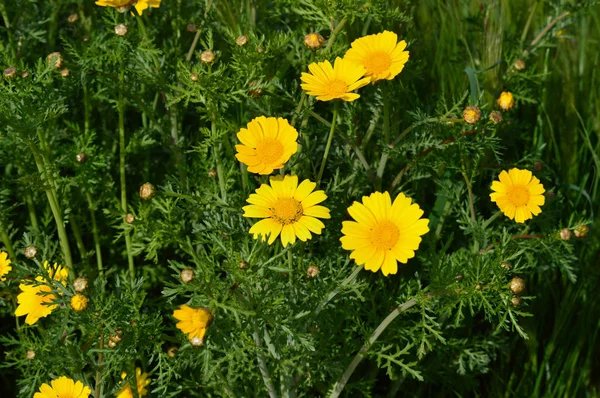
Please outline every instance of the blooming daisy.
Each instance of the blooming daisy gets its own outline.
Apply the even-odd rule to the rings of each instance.
[[[178,309],[174,311],[173,315],[179,322],[175,326],[188,336],[189,340],[193,342],[198,341],[202,344],[206,331],[206,329],[212,321],[212,314],[207,309],[202,307],[198,308],[193,308],[186,305],[182,305]]]
[[[502,110],[507,111],[513,108],[513,107],[515,103],[514,98],[511,92],[502,92],[499,98],[498,97],[497,103],[500,107]]]
[[[314,96],[319,100],[324,101],[328,101],[334,99],[341,99],[345,101],[354,101],[361,95],[351,92],[366,85],[371,81],[371,77],[364,77],[366,70],[363,66],[338,57],[333,66],[326,59],[324,62],[312,63],[308,66],[310,73],[302,73],[301,78],[302,82],[301,86],[309,95]]]
[[[351,45],[352,48],[346,52],[344,59],[356,63],[365,67],[366,71],[366,76],[370,76],[372,82],[384,79],[391,80],[401,72],[409,58],[409,51],[404,51],[407,45],[404,40],[397,42],[397,36],[394,32],[384,31],[380,33],[362,37],[353,41]]]
[[[27,283],[21,283],[19,286],[22,292],[17,297],[18,306],[15,312],[16,316],[27,315],[25,322],[30,325],[32,325],[37,322],[39,318],[48,316],[58,306],[55,304],[51,304],[57,297],[52,293],[52,289],[49,282],[44,276],[37,276],[36,279],[37,284]],[[51,267],[47,261],[44,261],[44,267],[48,273],[49,277],[66,285],[66,281],[68,277],[68,269],[55,264]]]
[[[65,376],[62,376],[52,381],[51,382],[51,386],[44,382],[39,389],[41,391],[34,394],[33,398],[88,398],[91,393],[91,389],[83,384],[81,381],[74,382],[76,381]]]
[[[250,172],[266,175],[271,173],[276,169],[280,169],[297,151],[298,146],[297,142],[298,134],[295,128],[291,126],[287,120],[282,118],[260,116],[248,123],[247,128],[242,128],[237,134],[238,139],[242,142],[242,145],[236,145],[236,158],[241,162],[247,165]]]
[[[537,215],[541,213],[541,208],[539,207],[545,203],[545,199],[544,195],[545,189],[538,179],[532,175],[531,171],[514,168],[508,171],[502,171],[499,176],[499,181],[493,181],[491,188],[494,192],[490,194],[491,201],[496,203],[501,211],[512,220],[513,218],[518,223],[522,223],[526,220],[532,218],[532,215]]]
[[[6,279],[5,275],[12,270],[12,269],[11,265],[10,267],[11,261],[8,257],[7,253],[2,251],[1,253],[0,251],[0,281],[5,281]]]
[[[421,241],[421,236],[428,232],[429,219],[420,218],[424,213],[417,204],[411,204],[412,200],[401,193],[395,198],[393,204],[388,192],[376,192],[368,196],[363,196],[362,203],[354,202],[347,210],[355,221],[344,221],[342,231],[344,236],[340,238],[343,249],[352,251],[350,258],[354,259],[357,265],[365,265],[365,269],[375,272],[381,269],[384,275],[396,274],[398,269],[397,262],[406,263],[408,259],[414,257]]]
[[[263,184],[257,189],[255,194],[251,194],[246,201],[251,204],[243,207],[244,217],[263,218],[252,226],[249,231],[257,239],[260,235],[264,241],[269,236],[268,244],[272,244],[281,233],[281,241],[283,246],[295,243],[297,236],[302,242],[312,238],[311,232],[319,235],[325,226],[318,218],[330,219],[329,209],[318,204],[324,201],[327,197],[323,190],[313,191],[317,184],[307,179],[298,185],[298,177],[287,175],[283,177],[271,177],[269,185]]]
[[[151,7],[155,8],[159,8],[162,0],[101,0],[97,0],[95,4],[101,6],[105,6],[117,8],[120,12],[124,12],[128,10],[131,6],[135,6],[136,10],[138,14],[142,15],[143,11]]]
[[[152,382],[148,377],[148,373],[143,373],[139,367],[136,370],[136,382],[137,386],[138,396],[144,396],[148,394],[148,390],[145,388]],[[133,393],[130,384],[126,383],[116,395],[117,398],[133,398]],[[124,381],[127,376],[127,372],[122,372],[121,377]]]

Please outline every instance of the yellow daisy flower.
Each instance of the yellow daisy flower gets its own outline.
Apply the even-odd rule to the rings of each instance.
[[[345,53],[344,59],[364,66],[366,70],[366,76],[370,76],[372,82],[384,79],[391,80],[401,72],[409,58],[409,52],[405,50],[407,43],[403,40],[398,43],[396,34],[389,31],[384,31],[380,33],[362,37],[353,41],[351,45],[352,48]]]
[[[5,281],[6,279],[5,275],[12,270],[11,264],[11,260],[9,259],[8,258],[8,254],[4,251],[0,252],[0,281]]]
[[[34,394],[33,398],[88,398],[91,393],[91,389],[83,384],[81,381],[74,382],[76,381],[65,376],[62,376],[52,381],[51,382],[51,386],[44,382],[39,389],[41,391]]]
[[[311,63],[308,67],[310,73],[302,73],[301,78],[302,82],[301,86],[309,95],[314,96],[319,100],[323,101],[327,101],[335,99],[341,99],[345,101],[354,101],[361,95],[351,92],[366,85],[371,81],[371,77],[363,77],[366,71],[364,67],[358,64],[337,57],[333,67],[329,61]]]
[[[250,205],[243,207],[244,217],[263,218],[252,226],[249,231],[257,239],[260,235],[264,241],[269,235],[268,244],[272,244],[281,233],[281,241],[283,246],[295,243],[297,236],[302,242],[312,238],[311,232],[319,235],[325,226],[318,218],[330,219],[329,209],[316,204],[323,202],[327,197],[323,190],[313,191],[317,184],[306,179],[298,186],[298,177],[287,175],[283,177],[271,177],[269,185],[263,184],[257,189],[255,194],[251,194],[247,200]]]
[[[375,272],[381,269],[384,275],[396,274],[398,269],[397,262],[407,263],[408,259],[414,257],[422,239],[420,236],[428,232],[429,219],[420,218],[424,213],[417,204],[411,204],[412,200],[400,192],[392,204],[389,192],[376,192],[368,196],[364,196],[361,202],[355,202],[347,210],[355,221],[344,221],[342,231],[344,236],[340,238],[343,249],[352,251],[350,258],[354,259],[357,265],[365,265],[365,269]]]
[[[491,188],[494,192],[490,194],[491,201],[496,203],[501,211],[512,220],[513,218],[518,223],[523,223],[524,221],[532,218],[532,214],[536,215],[540,214],[542,210],[539,206],[544,205],[545,201],[544,193],[545,189],[538,179],[532,175],[531,171],[514,168],[507,172],[503,170],[499,176],[499,181],[493,181]]]
[[[183,305],[173,312],[173,317],[180,321],[175,326],[184,333],[187,334],[190,341],[197,340],[203,342],[207,327],[208,327],[212,320],[212,314],[207,309],[202,307],[198,308],[193,308],[186,305]]]
[[[137,12],[142,15],[143,11],[151,7],[155,8],[159,8],[162,0],[101,0],[97,0],[95,4],[101,6],[105,6],[117,8],[121,11],[124,10],[128,10],[131,6],[135,6]]]
[[[15,312],[15,316],[20,316],[27,315],[25,322],[30,325],[36,323],[41,317],[45,317],[52,313],[57,306],[56,304],[51,304],[57,297],[52,293],[52,289],[47,280],[44,276],[37,276],[35,281],[39,284],[21,283],[19,286],[22,292],[17,297],[18,306]],[[51,268],[46,260],[43,265],[50,277],[66,286],[66,281],[68,277],[68,269],[62,267],[55,263]]]
[[[500,107],[502,110],[507,111],[513,108],[513,107],[515,103],[514,98],[511,92],[502,92],[499,98],[498,97],[497,103]]]
[[[236,145],[236,158],[241,162],[247,165],[250,172],[266,175],[270,174],[276,169],[281,169],[291,156],[297,152],[298,145],[297,142],[298,134],[295,128],[291,126],[286,119],[270,117],[260,116],[248,123],[247,128],[242,128],[237,134],[238,139],[242,142],[242,145]]]
[[[84,310],[88,307],[88,298],[82,294],[78,293],[74,295],[73,295],[70,301],[70,305],[72,309],[76,312],[80,312]]]
[[[138,396],[144,396],[148,394],[148,390],[145,388],[152,382],[148,377],[148,373],[143,373],[139,367],[136,370],[136,382],[137,386]],[[133,393],[130,384],[126,383],[116,395],[117,398],[133,398]],[[127,372],[122,372],[121,377],[124,380],[127,376]]]

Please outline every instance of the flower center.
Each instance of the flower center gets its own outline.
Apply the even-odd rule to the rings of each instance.
[[[387,71],[390,67],[392,62],[391,58],[388,53],[382,52],[370,53],[368,58],[365,61],[365,67],[369,74],[380,74]]]
[[[330,82],[329,85],[328,91],[330,95],[339,97],[346,93],[347,93],[347,91],[348,85],[342,80],[337,79]]]
[[[512,189],[508,192],[507,196],[514,206],[522,206],[526,205],[529,201],[530,195],[528,191],[525,186],[521,186],[517,185],[512,187]]]
[[[300,202],[293,198],[279,198],[270,209],[272,213],[272,218],[278,222],[284,225],[292,224],[298,221],[302,217],[303,213],[303,208]]]
[[[370,234],[370,238],[371,244],[379,250],[389,250],[393,248],[396,244],[399,238],[399,231],[395,224],[391,222],[387,221],[381,221],[375,226],[371,229]]]
[[[271,164],[280,159],[284,152],[284,148],[281,142],[277,140],[264,140],[258,144],[256,150],[257,156],[261,163]]]

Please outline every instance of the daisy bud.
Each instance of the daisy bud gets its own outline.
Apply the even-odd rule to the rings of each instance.
[[[33,245],[30,245],[25,248],[24,253],[25,257],[29,259],[33,259],[36,257],[37,253],[37,247]]]
[[[117,345],[118,344],[114,342],[114,341],[109,339],[109,340],[107,344],[109,348],[114,349]]]
[[[26,353],[26,359],[28,360],[32,360],[34,359],[36,355],[35,351],[31,350],[28,350]]]
[[[81,152],[76,155],[76,159],[78,163],[85,163],[87,160],[87,155],[85,153]]]
[[[189,340],[192,346],[197,347],[199,347],[203,345],[203,339],[196,336]]]
[[[197,82],[199,79],[199,75],[196,73],[191,73],[190,78],[191,81],[193,82]]]
[[[150,183],[144,183],[140,188],[139,194],[141,199],[144,200],[149,200],[153,198],[155,194],[155,190],[154,186]]]
[[[456,276],[455,279],[457,283],[461,281],[464,277],[462,274],[460,274]]]
[[[522,303],[522,298],[518,296],[513,296],[511,300],[511,304],[515,307],[517,307],[521,305]]]
[[[481,291],[482,289],[482,285],[479,283],[478,282],[475,286],[475,288],[477,291]]]
[[[217,175],[217,171],[214,169],[212,169],[208,171],[207,175],[211,178],[215,178]]]
[[[312,265],[307,268],[307,277],[312,279],[316,278],[319,272],[319,268],[317,266],[313,265]]]
[[[76,13],[69,15],[69,17],[67,19],[68,23],[72,24],[76,23],[79,19],[79,18],[78,14],[74,14]]]
[[[583,239],[588,236],[589,230],[589,228],[585,225],[581,225],[583,226],[579,226],[574,229],[574,233],[577,239]]]
[[[507,111],[513,108],[515,102],[512,93],[508,92],[502,92],[500,96],[497,101],[497,103],[503,111]]]
[[[258,53],[262,53],[264,52],[264,48],[262,46],[258,46],[260,47],[257,47],[257,51]]]
[[[10,79],[14,78],[16,75],[17,70],[16,67],[12,66],[4,70],[3,74],[5,78]]]
[[[189,32],[196,32],[197,30],[197,26],[195,24],[191,24],[191,23],[187,25],[186,30]]]
[[[522,279],[518,277],[514,277],[510,282],[510,289],[513,294],[520,294],[524,292],[525,288],[525,281]]]
[[[73,283],[74,290],[79,293],[84,291],[86,290],[88,285],[88,281],[86,278],[82,277],[77,277]]]
[[[85,42],[89,41],[89,37],[88,35],[84,35],[82,38],[83,41]]]
[[[480,121],[481,117],[481,112],[479,108],[474,106],[467,106],[463,112],[463,118],[467,124],[473,125]]]
[[[495,110],[490,113],[490,121],[495,124],[500,124],[503,120],[502,113],[496,110]]]
[[[239,269],[244,270],[249,268],[249,265],[245,260],[241,260],[238,265]]]
[[[305,36],[303,41],[306,47],[312,50],[316,50],[321,48],[326,40],[318,33],[310,33]]]
[[[167,351],[167,355],[171,358],[177,357],[176,356],[178,350],[178,347],[176,346],[171,346]]]
[[[21,78],[27,78],[29,76],[29,72],[27,71],[23,71],[21,75]]]
[[[180,272],[180,278],[183,283],[187,284],[191,282],[194,278],[194,271],[191,269],[185,269]]]
[[[210,50],[205,50],[207,51],[202,52],[200,56],[201,61],[206,64],[209,64],[215,61],[215,57],[214,53]]]
[[[570,229],[566,228],[562,228],[560,232],[560,239],[564,241],[569,241],[571,238],[571,233]]]
[[[526,64],[524,60],[520,59],[518,59],[514,64],[514,68],[519,71],[521,71],[525,69],[526,68]]]
[[[63,78],[69,77],[70,73],[69,69],[65,68],[63,69],[62,69],[60,73]]]
[[[260,97],[263,93],[263,89],[259,87],[256,87],[260,84],[258,80],[255,80],[249,83],[249,89],[248,93],[251,97],[256,98]]]
[[[244,35],[240,35],[236,40],[236,45],[241,47],[242,46],[246,45],[248,42],[248,38]]]
[[[133,224],[134,220],[135,222],[135,217],[132,213],[128,213],[125,218],[125,222],[128,224]]]
[[[122,340],[122,330],[121,333],[117,333],[112,335],[110,335],[109,340],[110,341],[114,342],[116,344],[120,343]]]
[[[541,171],[543,168],[543,162],[539,161],[535,161],[537,162],[534,162],[533,167],[535,171]]]
[[[76,312],[80,312],[86,309],[88,305],[88,298],[83,295],[79,293],[78,293],[71,297],[70,304],[71,308]]]
[[[512,268],[512,264],[511,263],[507,261],[502,261],[504,262],[501,262],[500,266],[504,269],[508,271],[509,270]]]
[[[128,32],[128,29],[126,25],[124,24],[118,24],[114,29],[116,35],[120,36],[121,37],[125,36]]]
[[[61,68],[62,66],[63,60],[62,56],[60,52],[53,52],[47,56],[47,62],[48,66],[52,66],[53,68],[57,70]]]

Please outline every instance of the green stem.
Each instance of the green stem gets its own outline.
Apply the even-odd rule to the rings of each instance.
[[[85,248],[82,237],[81,230],[78,223],[76,218],[72,215],[70,218],[70,222],[73,233],[79,253],[83,263],[87,264],[87,251]]]
[[[500,216],[502,215],[502,213],[501,211],[497,211],[496,213],[492,215],[489,219],[484,222],[482,226],[482,230],[484,230],[494,221]]]
[[[257,358],[259,369],[270,398],[276,398],[278,397],[271,379],[271,377],[264,358],[261,351],[263,349],[261,340],[258,332],[258,328],[254,324],[253,338],[257,347]]]
[[[381,323],[375,330],[369,338],[367,342],[361,348],[336,384],[330,398],[335,398],[339,397],[350,377],[358,365],[366,355],[368,350],[377,340],[394,319],[407,310],[417,304],[417,298],[412,298],[392,311]]]
[[[13,248],[12,244],[10,240],[10,237],[8,233],[2,224],[0,224],[0,238],[6,249],[10,259],[14,261],[16,260],[16,255]]]
[[[389,147],[390,137],[390,110],[389,97],[384,89],[383,94],[383,112],[384,120],[383,127],[384,137],[384,141]],[[377,172],[377,186],[381,191],[382,185],[382,181],[383,175],[387,161],[389,157],[389,152],[385,151],[382,154]]]
[[[102,258],[100,241],[97,223],[95,213],[95,207],[91,196],[89,192],[86,192],[86,197],[88,204],[89,209],[92,223],[92,230],[95,248],[96,253],[97,265],[100,277],[104,277],[103,262]]]
[[[357,276],[363,268],[363,266],[356,266],[352,273],[324,299],[313,312],[313,316],[318,315],[329,302],[336,296],[347,286],[355,280]]]
[[[336,37],[346,23],[347,21],[347,17],[344,17],[335,28],[332,32],[331,36],[330,37],[324,50],[326,52],[330,49],[334,42],[336,38]]]
[[[327,142],[318,175],[316,181],[318,186],[320,182],[325,168],[327,158],[329,153],[335,130],[336,125],[339,106],[339,102],[336,102],[334,106],[333,116],[330,130]]]
[[[27,205],[30,221],[32,225],[33,230],[37,233],[39,233],[39,225],[33,201],[32,195],[29,191],[25,195],[25,200]]]
[[[227,395],[232,398],[236,398],[236,394],[233,391],[229,385],[228,381],[226,379],[219,368],[216,368],[215,373],[220,382],[221,386]]]
[[[221,195],[221,197],[225,202],[227,198],[225,181],[222,164],[220,158],[218,145],[213,145],[213,152],[215,159],[217,170],[217,174]],[[214,114],[211,124],[211,129],[213,137],[216,137],[216,117]]]

